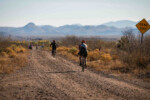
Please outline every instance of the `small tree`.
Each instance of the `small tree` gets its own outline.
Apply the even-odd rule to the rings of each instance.
[[[81,40],[77,37],[73,35],[71,36],[67,36],[62,39],[62,45],[66,46],[70,46],[79,45],[80,41]]]
[[[124,36],[122,37],[121,38],[118,42],[117,47],[120,49],[125,50],[126,47],[129,43],[129,41],[127,37]]]
[[[150,44],[150,38],[146,37],[144,40],[142,45],[140,45],[140,38],[136,38],[132,30],[130,29],[131,30],[127,30],[123,32],[124,36],[122,36],[120,40],[118,42],[117,46],[119,49],[118,51],[120,52],[118,53],[120,58],[123,62],[129,66],[129,68],[133,69],[136,68],[147,68],[147,67],[150,63],[150,53],[149,49],[150,49],[148,45]]]

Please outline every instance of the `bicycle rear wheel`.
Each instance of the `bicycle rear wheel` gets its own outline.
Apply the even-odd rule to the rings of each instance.
[[[84,57],[82,55],[81,60],[82,68],[82,72],[84,72],[85,64]]]

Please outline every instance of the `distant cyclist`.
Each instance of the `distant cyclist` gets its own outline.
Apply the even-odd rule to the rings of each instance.
[[[79,54],[78,52],[79,56],[80,64],[81,66],[81,57],[83,56],[85,59],[85,67],[86,65],[86,59],[88,54],[87,49],[87,43],[86,45],[85,40],[82,40],[81,44],[79,46]]]
[[[55,55],[56,51],[57,44],[56,43],[54,39],[53,41],[50,45],[51,48],[52,46],[52,55]]]

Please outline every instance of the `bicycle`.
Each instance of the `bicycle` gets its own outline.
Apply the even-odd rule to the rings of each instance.
[[[86,58],[82,56],[81,55],[81,61],[82,71],[83,73],[86,66]]]

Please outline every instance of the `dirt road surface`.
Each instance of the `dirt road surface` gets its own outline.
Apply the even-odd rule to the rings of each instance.
[[[150,91],[148,88],[144,88],[140,86],[132,84],[129,82],[118,80],[112,77],[105,77],[105,75],[101,75],[94,72],[86,68],[85,72],[81,72],[81,67],[77,65],[58,56],[55,57],[55,58],[51,56],[50,52],[38,50],[31,50],[28,60],[29,62],[27,66],[20,69],[12,73],[7,75],[1,80],[0,84],[1,88],[0,89],[0,100],[150,100]],[[147,84],[149,83],[144,83]]]

